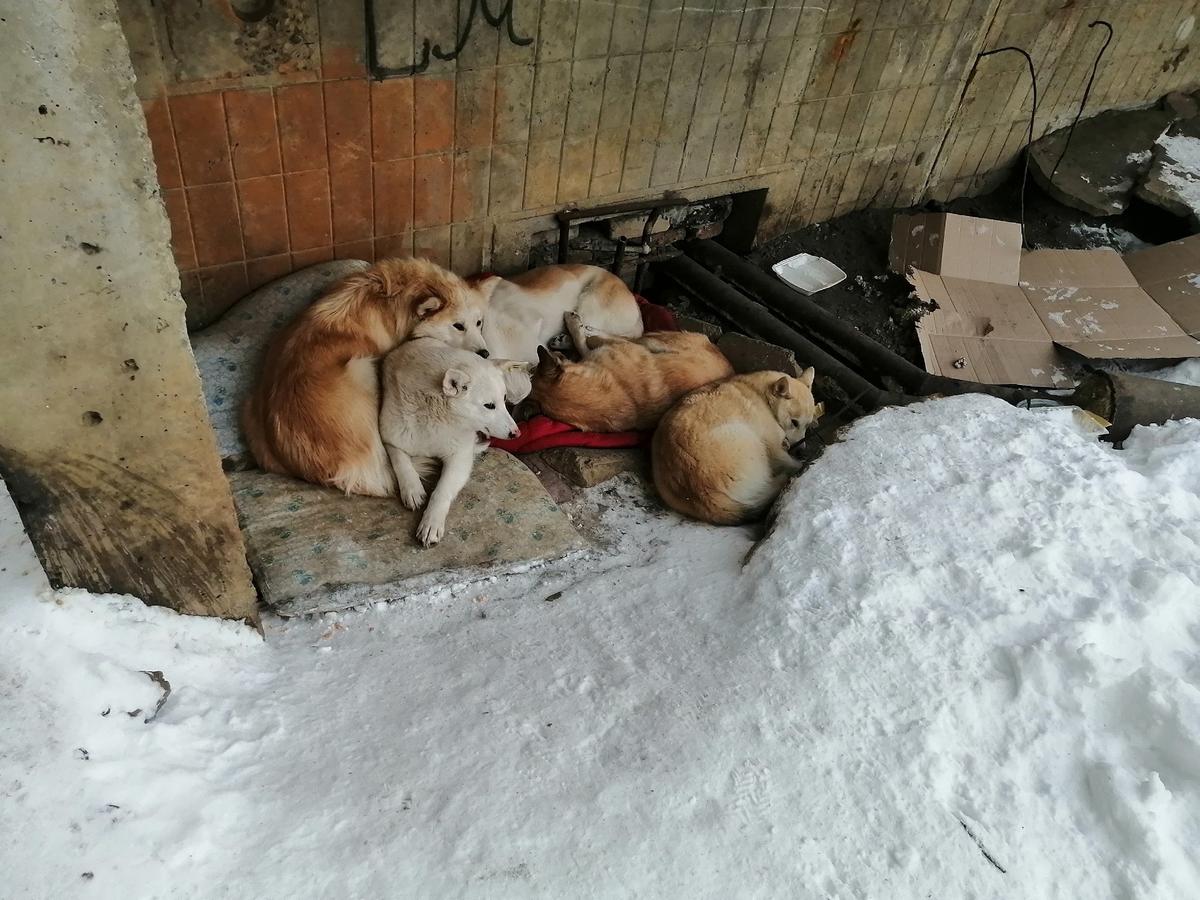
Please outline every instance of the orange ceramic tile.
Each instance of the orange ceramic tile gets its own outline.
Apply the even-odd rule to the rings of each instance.
[[[293,270],[297,270],[334,259],[333,246],[325,246],[303,251],[292,253],[292,260]]]
[[[364,80],[345,80],[324,83],[324,94],[330,167],[334,168],[369,161],[371,157],[371,127],[368,83]]]
[[[224,98],[235,176],[239,179],[277,174],[281,171],[281,166],[274,98],[271,90],[237,90],[225,92]]]
[[[284,86],[276,89],[276,106],[284,172],[294,172],[326,167],[328,163],[326,143],[325,113],[321,85],[317,83]]]
[[[203,296],[199,274],[196,270],[180,272],[181,294],[187,306],[198,310],[203,308]]]
[[[413,214],[413,160],[406,159],[375,163],[374,168],[374,215],[376,236],[386,236],[411,230]]]
[[[224,109],[221,93],[207,93],[173,96],[169,101],[169,108],[184,184],[188,186],[227,182],[232,179],[232,173]]]
[[[289,174],[285,176],[286,204],[291,247],[294,253],[315,248],[332,246],[329,183],[328,172],[320,170]]]
[[[446,153],[434,156],[419,157],[414,160],[413,224],[416,229],[449,224],[451,217],[451,196],[453,176],[453,165],[451,156]]]
[[[342,45],[326,39],[324,23],[322,23],[321,47],[322,53],[322,76],[327,79],[366,76],[366,66],[361,52],[357,47]]]
[[[201,269],[198,273],[204,297],[204,309],[209,310],[224,310],[244,296],[248,291],[246,268],[243,262],[233,264]]]
[[[234,187],[231,183],[198,186],[186,189],[186,197],[191,223],[197,263],[202,268],[238,261],[244,258]]]
[[[289,250],[288,224],[282,176],[274,175],[237,181],[237,188],[245,253],[249,259],[284,253]]]
[[[372,238],[374,225],[372,172],[370,162],[364,161],[344,167],[335,167],[330,173],[334,239],[338,244]]]
[[[374,160],[381,161],[410,157],[413,153],[413,79],[397,78],[383,81],[372,82],[370,88],[373,152]]]
[[[181,187],[182,181],[174,136],[171,126],[167,102],[165,98],[157,98],[143,101],[143,108],[160,186],[164,191]]]
[[[176,265],[180,270],[195,269],[197,264],[186,200],[182,189],[163,190],[162,195],[171,228],[171,241]]]
[[[334,248],[334,254],[336,259],[359,259],[369,261],[374,261],[374,241],[368,239],[344,244],[337,244]]]
[[[254,289],[284,276],[292,271],[291,255],[285,254],[250,260],[246,264],[249,290]]]
[[[452,149],[454,138],[455,102],[455,83],[453,78],[417,77],[414,81],[414,152],[418,155]]]

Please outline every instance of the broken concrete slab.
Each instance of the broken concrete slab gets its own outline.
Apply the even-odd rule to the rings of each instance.
[[[1150,166],[1149,150],[1155,139],[1172,121],[1174,113],[1164,109],[1151,108],[1138,110],[1112,110],[1079,122],[1070,141],[1068,151],[1059,163],[1070,129],[1061,129],[1034,142],[1030,149],[1030,169],[1037,183],[1053,197],[1066,205],[1097,216],[1116,215],[1126,210],[1135,187]]]
[[[1193,228],[1200,228],[1200,118],[1176,122],[1159,136],[1152,149],[1152,164],[1137,190],[1138,197],[1174,215],[1188,219]]]
[[[227,470],[245,468],[254,463],[242,439],[238,419],[242,402],[256,377],[259,360],[267,343],[276,332],[343,277],[370,267],[368,262],[358,260],[337,260],[318,264],[292,273],[256,290],[230,308],[216,323],[190,337],[201,378],[210,421],[215,432],[222,461]]]
[[[434,586],[474,582],[526,565],[552,561],[586,548],[583,540],[528,467],[509,454],[492,449],[479,458],[471,478],[452,507],[444,540],[431,548],[422,548],[413,537],[421,513],[407,510],[397,500],[344,495],[338,491],[259,471],[235,472],[229,475],[252,569],[263,600],[282,615],[293,616],[344,609],[377,600],[398,599]]]
[[[722,335],[716,346],[727,358],[737,374],[742,374],[758,371],[778,371],[797,376],[801,373],[802,369],[797,362],[793,352],[774,344],[752,338],[739,334],[729,332]]]
[[[587,488],[600,484],[626,472],[644,475],[648,473],[648,459],[645,451],[638,449],[604,449],[569,447],[560,447],[543,451],[544,461],[576,486]]]

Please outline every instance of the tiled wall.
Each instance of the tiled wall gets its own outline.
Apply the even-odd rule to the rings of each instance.
[[[1102,39],[1087,23],[1105,17],[1117,29],[1089,101],[1089,110],[1137,104],[1196,81],[1200,59],[1189,52],[1196,1],[1154,0],[1107,2],[986,0],[515,0],[515,31],[535,39],[522,48],[479,20],[458,60],[434,60],[423,74],[379,81],[368,77],[363,0],[279,0],[293,22],[307,22],[317,42],[295,41],[287,53],[264,56],[271,20],[248,31],[227,16],[180,23],[150,4],[123,0],[123,11],[189,306],[198,322],[253,287],[301,265],[336,256],[428,255],[463,272],[521,267],[532,235],[552,227],[551,213],[562,206],[655,196],[674,189],[695,198],[768,187],[764,232],[769,233],[870,205],[893,206],[984,189],[1019,153],[1028,119],[1028,79],[1015,53],[987,58],[964,94],[967,73],[979,51],[1016,43],[1032,52],[1039,79],[1038,133],[1072,118]],[[377,16],[408,6],[417,40],[427,26],[433,41],[449,47],[471,4],[446,0],[373,0]]]

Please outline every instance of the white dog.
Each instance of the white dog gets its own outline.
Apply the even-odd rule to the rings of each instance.
[[[485,360],[473,352],[452,348],[430,337],[406,341],[385,358],[382,369],[383,398],[380,413],[380,433],[397,480],[399,498],[407,508],[416,510],[427,500],[421,474],[430,474],[437,460],[442,464],[441,473],[426,506],[415,536],[426,547],[442,539],[450,506],[468,480],[476,455],[486,449],[488,437],[514,438],[519,429],[506,408],[506,381],[503,369],[512,363],[506,360]]]
[[[642,317],[636,299],[619,277],[597,266],[567,264],[541,267],[508,279],[490,278],[480,284],[492,292],[482,326],[482,335],[492,355],[537,365],[539,345],[547,345],[564,331],[564,314],[574,311],[585,326],[613,337],[640,338],[643,333]]]

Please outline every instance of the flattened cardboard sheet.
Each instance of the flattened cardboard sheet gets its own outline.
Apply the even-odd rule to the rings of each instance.
[[[1125,256],[1124,260],[1139,284],[1154,300],[1190,336],[1200,338],[1200,235],[1194,235],[1167,244],[1133,252]]]
[[[898,216],[893,228],[890,259],[893,270],[906,272],[919,297],[939,307],[918,322],[918,336],[928,372],[984,383],[1053,387],[1070,387],[1069,360],[1060,347],[1088,358],[1200,358],[1200,354],[1200,235],[1129,255],[1127,263],[1115,250],[1040,250],[1022,253],[1020,225],[945,214]]]

